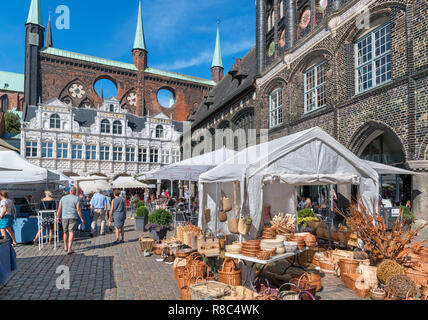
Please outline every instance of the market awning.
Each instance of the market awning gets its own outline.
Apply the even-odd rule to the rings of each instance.
[[[379,163],[366,160],[364,160],[367,164],[373,168],[378,174],[383,175],[394,174],[413,175],[418,174],[415,172],[411,171],[391,166]]]
[[[115,188],[123,189],[130,188],[145,188],[149,187],[145,184],[136,180],[135,178],[131,177],[119,177],[114,181],[112,183],[112,187]]]

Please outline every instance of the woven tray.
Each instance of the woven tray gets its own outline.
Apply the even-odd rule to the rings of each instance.
[[[219,300],[223,297],[231,294],[232,288],[231,286],[226,284],[214,281],[208,281],[197,284],[190,286],[190,291],[192,296],[192,300]]]

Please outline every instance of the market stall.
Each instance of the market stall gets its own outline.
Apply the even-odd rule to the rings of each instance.
[[[118,178],[112,182],[112,188],[117,189],[137,188],[139,188],[143,189],[148,188],[148,185],[141,182],[132,177],[122,177],[118,177]]]
[[[253,222],[250,237],[254,238],[259,230],[263,204],[269,203],[282,212],[296,213],[297,203],[297,195],[295,187],[303,185],[316,185],[353,184],[359,186],[359,192],[366,206],[374,212],[378,202],[378,173],[364,161],[360,159],[320,128],[316,127],[311,129],[247,148],[218,166],[200,176],[200,208],[208,208],[213,212],[217,212],[218,191],[219,186],[230,199],[234,181],[239,183],[238,211],[235,215],[251,216]],[[215,226],[216,219],[206,224],[201,216],[198,224],[203,228]],[[219,229],[225,232],[229,232],[227,224],[221,224]]]

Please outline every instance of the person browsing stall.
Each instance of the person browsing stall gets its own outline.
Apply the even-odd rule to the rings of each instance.
[[[91,226],[91,231],[92,235],[94,235],[96,231],[97,227],[97,223],[100,218],[101,220],[101,225],[100,234],[103,235],[105,234],[106,217],[107,207],[107,201],[106,197],[102,194],[101,193],[101,189],[97,189],[97,191],[93,196],[91,200],[90,205],[91,217],[93,218]]]
[[[12,227],[14,223],[14,215],[15,211],[14,202],[10,199],[7,191],[0,191],[0,228],[1,234],[4,239],[8,239],[6,233],[8,233],[12,240],[12,244],[14,247],[18,245],[17,244],[15,236]]]
[[[84,226],[85,221],[82,215],[81,206],[79,199],[76,195],[77,191],[75,187],[70,187],[70,194],[63,197],[60,201],[58,209],[58,222],[62,224],[63,229],[64,249],[67,253],[69,255],[73,254],[72,245],[74,240],[75,232],[77,231],[78,221],[79,216]]]

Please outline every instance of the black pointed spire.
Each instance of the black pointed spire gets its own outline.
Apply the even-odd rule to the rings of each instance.
[[[46,37],[45,47],[53,47],[52,27],[51,24],[51,10],[50,8],[49,14],[49,18],[47,30]]]

